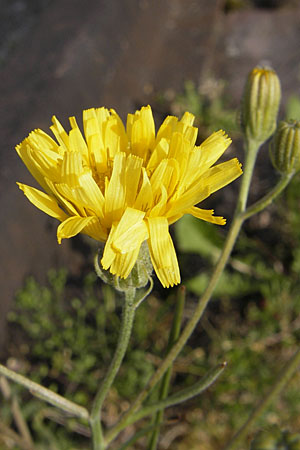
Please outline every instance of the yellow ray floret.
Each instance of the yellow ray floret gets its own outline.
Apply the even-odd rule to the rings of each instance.
[[[234,158],[221,164],[214,165],[232,141],[221,129],[208,137],[200,146],[196,146],[197,130],[193,125],[194,116],[187,111],[180,120],[173,116],[167,116],[156,134],[151,107],[147,106],[127,117],[126,130],[116,111],[103,108],[93,108],[83,111],[83,133],[74,116],[70,118],[71,131],[67,132],[55,116],[51,128],[56,141],[41,130],[34,130],[16,149],[23,162],[44,191],[18,183],[27,198],[38,208],[61,222],[57,230],[58,243],[82,232],[106,244],[101,262],[103,268],[120,277],[127,278],[137,260],[142,242],[147,241],[153,267],[163,286],[168,287],[180,283],[180,275],[176,254],[168,227],[185,214],[190,214],[205,221],[221,225],[225,224],[224,218],[213,215],[213,210],[198,209],[197,204],[241,175],[242,171],[238,160]]]

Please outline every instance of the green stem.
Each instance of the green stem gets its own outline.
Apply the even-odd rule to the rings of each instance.
[[[286,365],[280,373],[277,378],[277,379],[267,394],[257,406],[253,411],[245,423],[235,435],[225,448],[225,450],[233,450],[239,448],[242,440],[246,437],[252,426],[270,405],[275,399],[285,386],[293,375],[297,369],[300,363],[300,347]]]
[[[130,449],[135,448],[131,446],[136,442],[142,437],[148,434],[155,429],[155,425],[150,425],[138,431],[128,440],[118,449],[120,450],[124,450],[129,448]]]
[[[0,364],[0,374],[4,375],[7,378],[25,387],[35,396],[72,415],[80,418],[89,419],[89,414],[85,407],[80,406],[75,403],[70,401],[46,388],[11,370]]]
[[[290,174],[282,175],[282,176],[279,181],[271,191],[265,195],[265,196],[255,203],[250,207],[246,209],[242,215],[242,219],[243,221],[266,208],[286,187],[291,180],[294,174],[294,173]]]
[[[241,180],[241,184],[240,188],[239,195],[237,202],[237,206],[235,214],[238,214],[246,209],[246,206],[248,197],[249,189],[251,181],[256,160],[257,154],[262,143],[257,143],[256,141],[250,140],[245,140],[245,147],[246,158],[243,167],[243,175]]]
[[[185,286],[180,286],[178,290],[176,306],[168,343],[167,348],[167,353],[174,344],[178,338],[180,332],[185,301],[185,297],[186,291]],[[156,450],[160,431],[160,425],[163,419],[163,409],[156,413],[153,423],[155,427],[152,434],[149,439],[148,450]],[[172,371],[172,366],[170,366],[164,375],[162,379],[161,384],[159,388],[159,400],[162,400],[166,398],[168,394],[170,382]]]
[[[204,376],[197,382],[193,385],[180,391],[173,395],[169,397],[152,404],[150,404],[142,408],[137,412],[129,418],[124,426],[125,427],[145,417],[150,415],[159,410],[162,410],[166,408],[183,402],[198,395],[204,391],[213,384],[216,380],[222,373],[227,365],[227,363],[223,362],[212,369]]]
[[[101,422],[101,410],[103,403],[112,384],[119,369],[127,349],[131,333],[135,311],[135,306],[134,302],[135,298],[135,288],[125,290],[125,298],[123,306],[122,323],[118,341],[114,356],[106,375],[95,397],[89,420],[92,432],[93,442],[93,450],[101,450],[106,448],[103,437]]]

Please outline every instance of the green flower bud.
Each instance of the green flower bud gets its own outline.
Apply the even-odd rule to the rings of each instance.
[[[300,122],[298,121],[291,120],[287,122],[283,121],[280,122],[270,145],[270,157],[273,165],[277,170],[283,174],[290,174],[295,173],[300,170]]]
[[[129,289],[136,288],[141,288],[146,286],[152,273],[153,269],[150,257],[147,242],[146,244],[146,240],[141,246],[138,258],[131,272],[128,277],[124,279],[112,274],[109,270],[105,270],[98,261],[102,259],[101,258],[104,250],[101,246],[95,259],[95,269],[98,276],[107,284],[109,284],[119,291],[124,292]]]
[[[247,139],[262,143],[268,139],[274,132],[276,127],[276,121],[280,102],[281,94],[280,82],[278,76],[272,69],[268,68],[255,67],[249,74],[244,90],[241,112],[241,123],[243,131]]]

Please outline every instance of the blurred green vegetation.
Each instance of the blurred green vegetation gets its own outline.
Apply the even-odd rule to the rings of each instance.
[[[218,286],[203,319],[174,365],[172,385],[172,392],[192,384],[210,368],[223,360],[228,361],[228,368],[217,383],[202,395],[180,406],[166,410],[161,448],[171,448],[175,450],[197,449],[210,450],[222,449],[225,443],[245,420],[256,403],[265,393],[288,358],[292,355],[300,341],[300,220],[299,201],[300,177],[296,176],[281,197],[266,211],[248,221],[243,229],[229,264]],[[89,407],[96,390],[110,362],[117,340],[122,299],[108,286],[101,284],[91,272],[80,285],[73,282],[64,271],[50,271],[48,285],[42,286],[30,277],[16,296],[16,307],[9,315],[11,339],[9,366],[76,402]],[[173,315],[176,289],[164,290],[157,285],[157,289],[138,309],[128,353],[105,406],[103,420],[107,426],[111,425],[126,408],[154,371],[164,354]],[[222,228],[185,216],[175,225],[175,235],[183,280],[187,287],[185,320],[191,315],[197,298],[204,290],[223,243],[225,234]],[[69,419],[30,395],[21,388],[11,383],[12,395],[18,394],[21,408],[37,443],[36,449],[89,449],[87,424]],[[211,80],[218,87],[216,97],[206,96],[204,87],[198,88],[192,83],[186,83],[183,93],[174,97],[171,104],[162,99],[166,108],[177,114],[187,110],[196,114],[204,136],[213,130],[223,128],[231,135],[237,133],[236,115],[223,95],[224,83]],[[300,428],[299,407],[300,401],[299,376],[294,376],[288,387],[273,406],[262,416],[253,433],[271,424],[296,433]],[[15,428],[9,402],[1,400],[1,421],[8,427]],[[288,117],[299,118],[300,110],[299,98],[293,95],[288,102],[286,110]],[[134,448],[145,449],[143,439]]]
[[[183,92],[176,94],[169,104],[172,113],[176,115],[180,116],[187,110],[196,116],[195,126],[199,127],[199,131],[205,137],[215,131],[221,129],[225,130],[230,133],[232,138],[238,130],[237,115],[236,111],[230,108],[230,103],[225,91],[226,85],[225,81],[207,77],[206,81],[198,86],[192,81],[185,81]],[[165,103],[168,103],[167,95],[160,100]]]

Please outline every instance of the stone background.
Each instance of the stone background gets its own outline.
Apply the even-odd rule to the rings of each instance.
[[[210,74],[225,80],[233,107],[238,105],[245,77],[251,68],[260,62],[267,62],[275,68],[281,79],[285,99],[294,92],[299,94],[300,68],[300,1],[278,1],[160,0],[0,0],[0,103],[0,223],[1,227],[0,250],[0,281],[1,291],[0,314],[0,349],[5,347],[5,315],[12,304],[14,293],[22,284],[26,275],[35,274],[41,281],[49,268],[66,265],[74,276],[78,275],[86,261],[81,251],[82,247],[78,238],[63,242],[61,246],[56,245],[56,223],[31,205],[15,185],[16,180],[34,185],[31,178],[13,148],[33,129],[38,127],[47,131],[53,114],[57,115],[65,125],[70,115],[80,116],[83,108],[103,105],[116,108],[122,117],[150,101],[153,93],[170,90],[181,91],[185,80],[193,80],[198,83]]]

